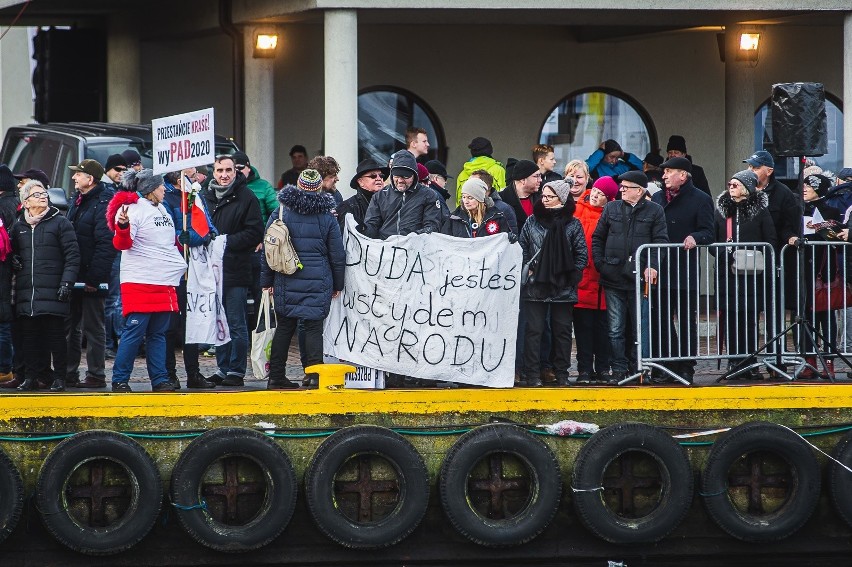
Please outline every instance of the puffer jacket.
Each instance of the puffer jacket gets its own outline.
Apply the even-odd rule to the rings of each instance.
[[[488,236],[505,232],[510,233],[508,222],[503,214],[494,207],[487,207],[483,215],[483,220],[474,227],[472,220],[464,208],[461,206],[454,211],[444,223],[441,230],[443,234],[461,238],[472,238]]]
[[[525,265],[533,259],[540,261],[540,257],[536,258],[536,254],[541,250],[548,229],[537,219],[534,212],[525,222],[520,234],[519,241],[523,250],[523,258]],[[581,224],[576,218],[571,217],[564,229],[565,236],[573,253],[574,266],[577,271],[582,273],[588,263],[588,255]],[[576,285],[567,286],[550,296],[544,298],[530,295],[530,286],[524,285],[522,289],[521,300],[572,303],[576,303],[578,298]],[[570,207],[574,205],[570,201],[566,206],[566,215],[570,215]]]
[[[247,186],[257,198],[259,202],[262,220],[265,223],[273,211],[277,208],[278,204],[275,189],[270,182],[260,177],[257,170],[254,166],[250,166],[250,172],[247,182]]]
[[[109,203],[115,193],[102,183],[98,184],[85,194],[75,193],[66,216],[73,224],[79,247],[81,264],[77,280],[96,288],[101,283],[109,283],[113,262],[117,253],[112,244],[112,233],[107,226],[106,211]]]
[[[586,163],[589,169],[592,179],[596,179],[600,177],[609,176],[614,178],[628,171],[633,170],[642,171],[643,167],[642,160],[630,153],[624,152],[623,157],[618,160],[615,164],[609,164],[603,161],[605,155],[603,150],[597,149],[586,159]]]
[[[345,228],[345,218],[347,213],[351,213],[359,229],[363,226],[365,215],[374,194],[373,192],[367,191],[359,187],[356,191],[356,194],[343,201],[341,204],[336,207],[338,221],[342,233]]]
[[[24,213],[21,212],[10,233],[14,252],[20,256],[23,267],[16,275],[16,313],[20,316],[30,316],[51,315],[65,317],[70,316],[70,304],[57,301],[57,291],[62,283],[73,284],[76,280],[80,265],[80,252],[74,227],[55,207],[49,207],[44,219],[32,228],[24,219]]]
[[[635,290],[634,267],[634,255],[639,247],[644,244],[668,243],[665,214],[658,204],[642,199],[634,207],[621,200],[616,200],[606,204],[592,236],[592,256],[594,265],[600,276],[600,283],[606,288],[622,290]],[[657,269],[656,254],[650,254],[650,266]]]
[[[264,223],[261,217],[260,205],[256,197],[247,186],[245,177],[240,172],[235,178],[229,190],[219,202],[214,190],[215,180],[199,193],[204,199],[213,223],[219,234],[227,234],[228,238],[223,261],[223,287],[250,287],[252,283],[251,257],[257,245],[262,242],[264,233]]]
[[[329,314],[332,291],[342,291],[344,282],[345,256],[341,234],[337,221],[331,213],[335,206],[333,197],[323,192],[307,192],[288,185],[278,193],[278,200],[283,206],[283,220],[289,229],[293,245],[303,267],[290,276],[272,270],[266,261],[261,262],[261,287],[274,287],[275,312],[280,316],[312,320],[322,320]],[[267,227],[279,217],[277,208],[271,215]]]
[[[600,285],[600,275],[591,262],[584,271],[582,279],[577,287],[578,293],[578,301],[574,308],[602,310],[606,308],[605,295]],[[592,236],[603,211],[603,207],[594,207],[589,202],[590,190],[586,190],[576,204],[575,216],[581,224],[586,242],[589,258],[592,258]]]
[[[454,201],[456,207],[460,204],[461,194],[461,188],[464,182],[468,180],[474,171],[482,169],[488,172],[493,178],[493,187],[494,191],[499,191],[506,187],[506,172],[505,167],[501,163],[490,156],[476,156],[467,161],[464,165],[462,171],[458,174],[456,191]]]

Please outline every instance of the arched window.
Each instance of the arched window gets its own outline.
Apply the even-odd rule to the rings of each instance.
[[[552,145],[559,169],[573,159],[585,159],[595,151],[605,139],[615,139],[625,151],[638,156],[640,160],[653,148],[657,147],[657,135],[649,115],[638,103],[626,95],[609,89],[595,87],[573,92],[555,106],[545,120],[540,131],[540,143]]]
[[[417,127],[426,129],[430,145],[429,153],[419,160],[438,159],[445,163],[447,152],[443,130],[437,117],[430,107],[421,99],[412,93],[395,87],[380,86],[362,90],[358,97],[358,127],[359,161],[371,157],[382,163],[386,163],[392,153],[405,148],[405,130],[410,127]]]
[[[843,114],[840,100],[826,92],[826,107],[828,142],[828,153],[822,156],[809,158],[824,170],[836,173],[844,167],[843,162],[844,143],[843,136]],[[771,136],[771,98],[765,101],[756,112],[754,125],[755,139],[755,150],[766,150],[774,154]],[[774,175],[780,179],[798,179],[798,157],[778,157],[775,161]]]

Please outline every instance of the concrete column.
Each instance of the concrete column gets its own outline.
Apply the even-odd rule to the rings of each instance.
[[[844,19],[844,41],[843,64],[843,133],[844,151],[842,167],[852,167],[852,12],[847,12]]]
[[[5,131],[11,126],[27,124],[33,122],[34,108],[32,84],[29,79],[32,75],[31,62],[30,36],[26,27],[15,27],[10,29],[0,44],[0,136],[5,135]]]
[[[244,99],[245,131],[244,150],[249,157],[252,166],[256,167],[261,177],[275,185],[281,172],[274,172],[275,140],[274,115],[274,59],[253,58],[255,35],[258,31],[269,32],[275,31],[274,26],[244,27]]]
[[[141,53],[139,37],[133,21],[113,14],[109,19],[107,28],[108,32],[107,41],[107,121],[112,122],[137,123],[141,121]]]
[[[726,181],[730,175],[745,168],[742,160],[751,155],[754,150],[754,117],[755,107],[754,84],[754,69],[751,62],[736,61],[736,53],[738,48],[741,26],[731,25],[726,27],[725,90],[725,177]]]
[[[350,196],[353,192],[344,181],[350,179],[356,170],[358,141],[357,134],[358,56],[358,43],[357,14],[355,10],[326,10],[324,14],[324,65],[325,105],[324,152],[337,160],[341,167],[339,189],[344,196]]]

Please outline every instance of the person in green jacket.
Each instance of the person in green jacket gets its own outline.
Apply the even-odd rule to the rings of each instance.
[[[471,174],[477,170],[484,170],[493,176],[493,187],[495,192],[500,191],[506,187],[506,172],[504,166],[492,157],[493,149],[491,142],[487,139],[483,137],[475,137],[468,146],[470,150],[472,158],[464,164],[463,168],[457,179],[457,191],[455,197],[455,206],[458,207],[460,203],[461,192],[461,188],[465,181],[470,178]]]
[[[260,177],[257,169],[251,166],[249,158],[245,152],[238,151],[233,154],[236,169],[242,173],[246,178],[248,187],[254,194],[260,202],[261,214],[265,224],[272,212],[278,209],[277,193],[273,185],[268,181]]]

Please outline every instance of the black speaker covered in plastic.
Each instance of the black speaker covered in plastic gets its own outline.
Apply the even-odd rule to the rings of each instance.
[[[773,154],[777,156],[820,156],[828,153],[827,124],[824,87],[822,83],[797,82],[773,84],[771,104],[773,140]]]

